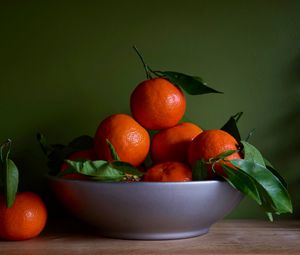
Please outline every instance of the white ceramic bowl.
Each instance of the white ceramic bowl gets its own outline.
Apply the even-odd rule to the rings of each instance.
[[[231,187],[228,183],[221,181],[166,182],[136,182],[128,183],[96,182],[84,180],[72,180],[48,176],[49,183],[51,188],[60,202],[74,215],[91,225],[97,228],[101,235],[117,238],[128,239],[148,239],[153,240],[186,238],[201,235],[207,233],[211,225],[232,211],[239,203],[243,197],[241,193]]]

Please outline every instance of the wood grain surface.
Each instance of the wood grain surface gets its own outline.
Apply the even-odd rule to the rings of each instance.
[[[100,254],[192,254],[279,254],[300,254],[300,221],[278,221],[273,223],[265,221],[245,220],[227,220],[221,221],[212,226],[209,233],[199,237],[179,240],[161,241],[145,241],[123,240],[105,238],[97,235],[92,230],[78,222],[68,222],[60,220],[50,223],[42,234],[38,237],[31,240],[15,242],[0,241],[0,255],[15,255],[19,254],[26,255],[52,255],[83,254],[87,255]]]

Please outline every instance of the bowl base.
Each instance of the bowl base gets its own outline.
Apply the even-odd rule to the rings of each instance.
[[[114,233],[98,231],[99,235],[106,237],[118,239],[135,240],[168,240],[183,239],[195,237],[203,235],[209,232],[209,228],[204,228],[199,230],[186,232],[163,233],[127,233],[120,233],[122,232]]]

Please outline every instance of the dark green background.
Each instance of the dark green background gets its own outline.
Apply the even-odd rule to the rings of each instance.
[[[233,114],[239,111],[245,112],[239,126],[244,138],[252,128],[257,128],[252,141],[279,170],[288,181],[296,209],[293,217],[299,217],[300,145],[300,1],[163,1],[0,1],[0,85],[1,91],[0,110],[1,116],[0,139],[13,138],[13,156],[21,172],[22,188],[40,191],[47,191],[41,177],[47,172],[45,159],[35,139],[36,132],[40,131],[46,135],[49,141],[66,143],[76,136],[83,134],[93,135],[100,121],[106,116],[113,113],[129,112],[129,96],[134,87],[145,78],[142,67],[132,48],[133,43],[137,45],[143,53],[147,61],[154,69],[179,71],[203,77],[213,88],[224,91],[224,95],[187,96],[187,117],[195,121],[205,129],[218,128]],[[245,200],[231,217],[265,217],[253,202]]]

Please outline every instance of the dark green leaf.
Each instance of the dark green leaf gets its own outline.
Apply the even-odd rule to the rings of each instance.
[[[206,180],[208,178],[208,174],[206,164],[204,160],[197,160],[195,164],[192,169],[192,180],[195,181]]]
[[[177,72],[167,71],[154,71],[155,74],[163,77],[170,81],[171,83],[180,87],[189,94],[192,95],[196,95],[212,93],[223,93],[218,91],[207,86],[207,84],[199,77],[192,76]]]
[[[42,150],[46,156],[49,156],[54,150],[53,146],[47,143],[46,139],[44,135],[40,133],[36,133],[38,134],[36,136]]]
[[[237,152],[239,152],[239,150],[228,150],[218,155],[213,159],[215,160],[224,159],[229,156]]]
[[[272,165],[268,160],[264,159],[262,155],[257,148],[247,142],[243,141],[240,142],[243,144],[244,155],[244,159],[249,159],[254,161],[261,165],[265,166],[268,170],[272,172],[272,174],[276,176],[285,188],[287,188],[287,184],[283,178],[279,173]]]
[[[112,166],[109,162],[101,160],[93,161],[88,160],[84,161],[76,161],[66,160],[66,161],[69,165],[71,167],[78,173],[89,176],[96,180],[103,181],[120,181],[124,178],[124,174],[120,171],[112,167]],[[69,170],[68,172],[65,173],[69,173]]]
[[[267,215],[270,221],[272,221],[273,220],[271,211],[272,212],[276,212],[276,210],[274,210],[274,206],[273,202],[270,198],[269,194],[258,184],[256,180],[240,169],[234,169],[226,165],[223,165],[223,169],[224,171],[227,175],[223,177],[230,184],[235,188],[251,198],[258,203],[258,204],[263,210]]]
[[[56,175],[56,174],[60,172],[61,167],[65,159],[67,159],[70,155],[74,153],[75,151],[73,148],[65,146],[60,146],[62,147],[56,147],[56,149],[48,156],[48,160],[47,164],[50,170],[50,174]]]
[[[14,203],[18,188],[19,175],[18,170],[16,166],[12,160],[8,159],[7,158],[6,165],[6,205],[9,209]]]
[[[66,159],[72,154],[77,151],[89,149],[93,147],[93,139],[89,136],[86,135],[78,137],[74,139],[70,142],[68,146],[67,146],[60,144],[48,144],[45,138],[45,136],[38,132],[37,137],[38,141],[42,149],[46,156],[47,156],[48,160],[47,164],[50,170],[50,174],[55,175],[57,175],[60,171],[60,169],[65,159]]]
[[[268,211],[266,212],[274,212],[279,214],[281,213],[292,212],[292,205],[290,197],[288,192],[284,186],[281,183],[276,176],[275,176],[265,167],[252,160],[232,160],[231,163],[242,171],[253,178],[256,182],[256,185],[260,194],[264,206]],[[270,209],[270,208],[274,210],[268,210]]]
[[[242,145],[243,145],[244,159],[247,160],[252,160],[257,163],[263,166],[265,166],[264,160],[262,155],[259,150],[254,147],[254,146],[249,143],[245,141],[241,141]]]
[[[285,188],[287,188],[287,184],[283,177],[279,174],[279,173],[272,165],[268,160],[264,158],[264,162],[268,170],[272,172],[274,176],[275,175],[276,176]]]
[[[244,172],[236,169],[234,169],[224,164],[221,166],[226,174],[227,175],[222,177],[235,188],[240,191],[254,200],[261,206],[262,202],[256,186],[255,180],[250,176]]]
[[[119,161],[120,159],[114,147],[111,142],[107,139],[106,140],[106,141],[108,145],[112,159],[113,160]]]
[[[14,203],[16,195],[18,188],[19,175],[18,170],[16,166],[12,160],[9,157],[11,145],[11,140],[8,140],[8,141],[1,145],[1,151],[0,149],[1,159],[1,167],[2,175],[1,173],[2,183],[2,188],[4,188],[4,193],[6,201],[6,205],[9,209]]]
[[[70,142],[68,146],[72,148],[77,151],[83,150],[87,150],[93,148],[94,142],[93,138],[87,135],[83,135],[74,139]]]
[[[128,163],[120,161],[113,161],[115,162],[111,162],[111,164],[113,168],[118,170],[126,174],[134,175],[139,177],[143,176],[143,173],[137,168]]]
[[[239,142],[241,141],[241,138],[240,133],[238,129],[237,124],[239,120],[243,113],[244,112],[240,112],[230,117],[229,119],[224,125],[221,129],[221,130],[225,131],[230,134]]]

